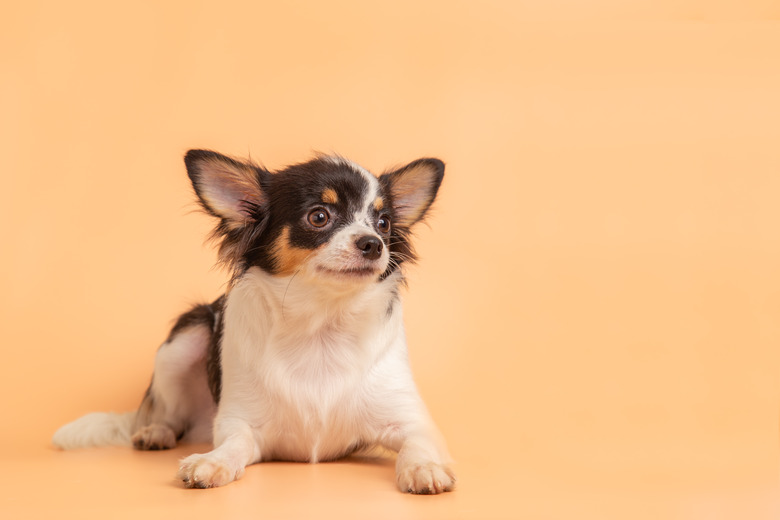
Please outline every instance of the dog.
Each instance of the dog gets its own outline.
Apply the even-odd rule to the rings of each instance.
[[[378,176],[342,157],[325,155],[273,172],[255,164],[207,150],[190,150],[185,157],[186,169],[202,208],[218,221],[211,237],[218,243],[219,259],[231,272],[226,293],[212,303],[197,306],[180,316],[156,355],[152,381],[137,411],[122,414],[92,413],[62,427],[54,435],[53,444],[63,449],[112,444],[131,444],[139,450],[173,449],[180,440],[213,443],[214,450],[181,459],[178,476],[188,488],[208,488],[225,485],[241,477],[247,465],[270,460],[310,462],[330,461],[379,446],[396,452],[396,483],[400,491],[418,494],[436,494],[452,490],[455,482],[447,449],[415,386],[409,365],[399,292],[404,283],[403,266],[415,260],[410,229],[426,216],[443,180],[444,162],[426,157]]]

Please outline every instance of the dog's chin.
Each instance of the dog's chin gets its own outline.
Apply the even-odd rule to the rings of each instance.
[[[378,280],[382,271],[376,267],[372,267],[336,268],[319,265],[317,269],[318,274],[336,282],[345,283],[363,284],[372,282]]]

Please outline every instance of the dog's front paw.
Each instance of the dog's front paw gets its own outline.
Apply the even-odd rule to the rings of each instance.
[[[401,491],[416,494],[436,494],[452,490],[456,481],[454,473],[447,467],[436,463],[430,462],[421,464],[409,464],[404,467],[397,468],[397,485]]]
[[[227,464],[206,454],[194,454],[180,461],[180,467],[177,475],[184,483],[187,488],[208,488],[222,486],[240,478],[244,472],[243,468],[236,470],[232,468]]]

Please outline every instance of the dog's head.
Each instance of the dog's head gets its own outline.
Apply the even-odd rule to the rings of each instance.
[[[343,285],[363,284],[384,279],[405,262],[415,258],[410,241],[410,228],[425,216],[433,201],[443,178],[444,164],[438,159],[420,159],[401,168],[376,177],[358,165],[340,157],[319,156],[307,162],[294,165],[273,173],[261,167],[206,150],[190,150],[185,157],[187,172],[204,209],[220,220],[212,236],[220,242],[219,250],[220,260],[230,266],[235,278],[255,265],[274,276],[300,275]]]

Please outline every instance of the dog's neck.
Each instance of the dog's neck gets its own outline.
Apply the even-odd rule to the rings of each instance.
[[[254,266],[246,272],[232,289],[229,299],[253,300],[254,306],[268,324],[266,330],[281,326],[288,330],[294,330],[298,333],[313,333],[324,328],[334,327],[351,329],[380,326],[394,311],[398,298],[398,289],[401,282],[401,275],[398,271],[381,281],[376,281],[360,285],[322,283],[303,276],[292,276],[280,277],[269,274]]]

